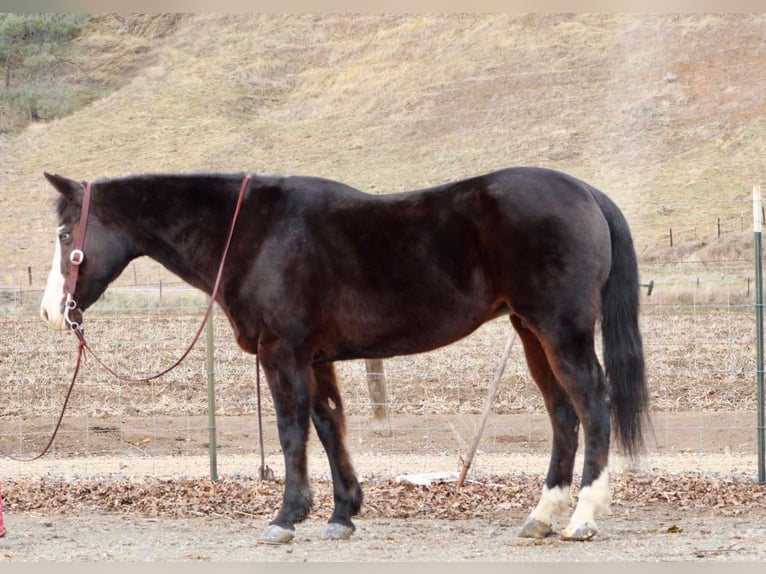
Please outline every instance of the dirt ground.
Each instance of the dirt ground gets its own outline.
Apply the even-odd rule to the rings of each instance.
[[[350,441],[356,468],[373,493],[366,496],[369,510],[356,520],[357,530],[350,541],[328,542],[319,537],[327,517],[325,501],[299,529],[292,543],[279,547],[260,545],[258,539],[270,516],[243,512],[238,516],[226,516],[213,512],[194,512],[181,518],[164,512],[110,511],[70,501],[44,509],[21,510],[10,489],[6,495],[5,524],[9,534],[0,541],[0,562],[77,561],[129,562],[134,561],[382,562],[401,561],[444,562],[493,561],[547,562],[558,561],[761,561],[766,559],[766,492],[757,482],[754,443],[738,426],[743,413],[675,414],[656,420],[648,454],[636,465],[613,452],[610,468],[616,484],[628,473],[650,481],[656,477],[672,477],[650,500],[636,501],[643,495],[620,494],[609,515],[600,518],[600,533],[589,543],[564,542],[554,536],[538,542],[517,538],[517,529],[530,509],[530,505],[500,504],[488,517],[464,508],[447,520],[425,512],[398,519],[396,505],[384,500],[371,484],[382,477],[457,471],[459,459],[455,452],[455,433],[446,425],[440,433],[431,428],[429,448],[417,453],[407,446],[408,432],[397,433],[403,450],[400,454],[380,452],[391,439],[368,431],[351,432]],[[209,468],[206,455],[180,456],[168,451],[165,455],[100,457],[50,457],[34,463],[0,460],[0,483],[25,481],[33,485],[52,480],[107,484],[111,481],[177,480],[181,477],[204,480]],[[541,477],[547,467],[548,430],[544,418],[530,420],[525,414],[523,438],[496,439],[480,446],[472,467],[476,481],[514,472],[522,480]],[[254,449],[251,454],[234,453],[233,442],[252,441],[250,422],[234,416],[242,426],[238,435],[231,420],[226,431],[232,444],[224,445],[218,462],[221,475],[231,477],[255,477],[259,462]],[[704,485],[727,483],[734,477],[742,484],[717,502],[689,504],[682,501],[691,493],[673,492],[693,483],[675,479],[695,472]],[[321,482],[314,490],[327,489],[328,471],[323,452],[312,435],[310,454],[311,480]],[[721,432],[705,435],[704,449],[695,450],[682,447],[694,443],[693,434],[714,421]],[[281,455],[268,448],[267,463],[280,479]],[[494,426],[513,428],[521,423],[512,416],[491,419]],[[538,487],[529,488],[525,500],[535,500]],[[757,490],[760,498],[752,499],[741,494]],[[407,421],[395,420],[395,427],[407,429]],[[414,491],[413,498],[426,496],[427,491]],[[163,422],[172,436],[171,419]],[[266,428],[270,434],[274,426],[267,419]],[[267,445],[275,438],[267,433]],[[663,432],[665,424],[674,431]]]
[[[66,414],[56,441],[56,451],[61,459],[77,458],[78,453],[88,453],[87,458],[113,457],[117,453],[132,453],[125,458],[205,456],[210,438],[208,416],[116,416],[86,417]],[[354,456],[364,456],[368,453],[407,455],[449,454],[456,458],[467,451],[480,425],[481,414],[425,415],[391,415],[388,434],[372,430],[370,416],[350,415],[347,421],[347,444]],[[646,433],[647,455],[682,455],[686,453],[706,453],[725,456],[729,453],[756,453],[755,411],[717,411],[713,412],[654,412]],[[529,453],[547,457],[552,438],[547,414],[491,414],[480,437],[479,452],[494,455]],[[258,425],[256,415],[217,416],[217,448],[219,455],[230,456],[258,452]],[[33,417],[5,418],[5,429],[23,428],[23,442],[14,434],[0,435],[0,448],[23,457],[37,454],[49,440],[53,421]],[[281,459],[274,414],[263,416],[264,450],[275,465],[281,465]],[[36,474],[34,464],[13,466],[13,472]],[[309,449],[320,451],[320,459],[325,457],[312,428]],[[544,464],[530,472],[543,472],[548,466]],[[14,463],[0,459],[0,473],[4,464]],[[480,455],[475,461],[481,465]]]
[[[262,520],[203,517],[192,519],[151,518],[89,513],[66,516],[47,516],[31,513],[7,516],[9,535],[0,541],[0,562],[45,561],[131,562],[137,561],[368,562],[412,561],[434,562],[489,561],[549,562],[554,561],[763,561],[766,557],[766,529],[763,515],[743,517],[718,516],[713,512],[699,515],[680,512],[668,506],[660,505],[638,516],[616,514],[603,521],[602,532],[588,543],[563,542],[554,536],[539,542],[518,538],[516,532],[523,513],[512,513],[504,520],[359,519],[357,530],[350,541],[322,541],[320,535],[324,520],[313,518],[299,526],[298,534],[291,544],[275,547],[256,543],[263,525]]]

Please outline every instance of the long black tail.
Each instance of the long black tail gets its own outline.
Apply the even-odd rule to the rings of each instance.
[[[611,413],[616,436],[629,456],[634,457],[644,449],[643,427],[648,417],[648,404],[649,400],[646,382],[642,338],[639,326],[639,275],[635,250],[627,221],[615,203],[600,191],[592,189],[594,198],[601,209],[609,225],[611,237],[611,268],[609,276],[602,290],[602,334],[606,375],[611,387]]]

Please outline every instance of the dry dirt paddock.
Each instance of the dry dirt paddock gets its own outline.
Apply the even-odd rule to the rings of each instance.
[[[357,521],[357,531],[351,541],[331,542],[321,540],[319,535],[324,521],[314,517],[301,526],[297,538],[287,546],[276,547],[257,544],[263,520],[211,517],[187,518],[155,518],[88,511],[72,514],[10,513],[7,519],[10,534],[0,542],[0,561],[81,561],[126,562],[145,561],[360,562],[424,561],[429,562],[479,561],[541,562],[618,561],[763,561],[766,557],[766,531],[763,512],[737,517],[725,516],[712,512],[681,512],[669,505],[659,504],[640,513],[616,514],[603,522],[602,531],[596,539],[586,543],[565,543],[553,537],[537,543],[516,537],[516,526],[524,513],[511,511],[505,519],[467,519],[463,520],[364,518]]]
[[[281,494],[281,462],[272,452],[266,462],[276,473],[276,481],[257,480],[258,456],[226,456],[219,458],[220,481],[209,481],[207,457],[104,458],[100,457],[47,459],[34,463],[0,462],[0,481],[4,495],[7,536],[0,540],[0,562],[80,561],[95,562],[171,561],[192,562],[225,561],[280,562],[464,562],[693,561],[760,562],[766,559],[766,486],[756,483],[756,458],[747,453],[656,453],[647,455],[637,467],[614,455],[611,468],[613,499],[611,513],[601,519],[599,536],[587,543],[563,542],[554,536],[538,542],[516,537],[516,530],[537,498],[548,455],[542,451],[513,454],[479,451],[474,462],[472,480],[459,489],[448,479],[421,486],[412,483],[420,474],[447,473],[458,470],[454,454],[377,454],[370,448],[353,454],[366,493],[366,505],[356,521],[357,530],[350,541],[322,541],[319,534],[333,504],[323,451],[312,448],[310,460],[315,501],[313,516],[299,527],[293,543],[277,547],[258,544],[259,534],[276,510]]]

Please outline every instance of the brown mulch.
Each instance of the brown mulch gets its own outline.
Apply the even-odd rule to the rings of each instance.
[[[282,481],[263,481],[252,478],[235,477],[212,482],[208,479],[132,479],[84,480],[44,479],[2,482],[5,510],[56,513],[69,513],[88,510],[94,511],[138,514],[149,517],[184,518],[206,516],[237,518],[272,516],[280,505],[283,486]],[[363,484],[365,500],[361,516],[381,518],[495,519],[515,510],[526,512],[537,502],[543,477],[524,474],[510,477],[488,477],[476,482],[466,482],[459,490],[454,482],[436,482],[424,487],[389,479],[368,479]],[[676,510],[711,511],[721,515],[732,516],[766,511],[766,486],[750,478],[716,477],[694,473],[667,476],[627,475],[612,480],[612,506],[637,509],[666,504]],[[313,480],[314,513],[329,516],[332,506],[332,486],[328,480]]]

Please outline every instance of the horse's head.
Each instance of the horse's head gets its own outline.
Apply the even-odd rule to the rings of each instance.
[[[81,216],[85,191],[85,184],[57,175],[45,173],[45,177],[60,193],[57,209],[58,213],[58,225],[54,256],[41,305],[40,315],[53,329],[63,329],[68,325],[67,316],[71,322],[82,323],[82,313],[100,297],[110,283],[136,255],[132,247],[132,241],[122,228],[103,219],[100,215],[101,211],[93,200],[87,218],[87,230],[81,254],[72,256],[76,239],[82,230],[83,224]],[[66,284],[74,261],[81,261],[75,286]],[[67,292],[68,288],[74,292]]]

